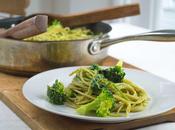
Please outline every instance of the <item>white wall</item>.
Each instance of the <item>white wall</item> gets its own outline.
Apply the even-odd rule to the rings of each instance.
[[[53,12],[53,8],[51,7],[53,7],[53,3],[52,0],[51,1],[49,0],[29,0],[31,1],[29,6],[26,11],[28,16],[28,14],[31,14],[41,12]]]
[[[53,13],[66,14],[70,13],[70,0],[54,0],[52,1],[53,3],[53,8],[52,6],[53,10]]]
[[[70,12],[72,13],[82,11],[82,12],[85,11],[95,10],[96,9],[108,7],[112,5],[112,0],[70,0],[70,4],[71,4],[70,8]]]
[[[39,12],[47,12],[51,13],[64,14],[80,12],[88,11],[93,10],[100,8],[104,8],[109,6],[125,4],[136,2],[140,3],[141,10],[141,14],[138,16],[137,16],[115,20],[118,22],[124,22],[147,28],[154,29],[156,28],[157,22],[159,19],[159,10],[160,0],[31,0],[31,4],[27,10],[27,14],[29,14]]]
[[[159,0],[133,0],[133,2],[139,2],[140,4],[141,14],[139,16],[133,17],[130,21],[131,24],[133,24],[143,27],[151,29],[155,29],[158,21],[159,19],[159,15],[160,15],[159,13],[160,9],[159,9],[161,1]]]
[[[64,14],[73,13],[81,11],[87,11],[96,9],[111,6],[112,4],[112,0],[31,0],[31,4],[30,5],[27,9],[27,14],[30,14],[38,12],[44,12],[57,13]]]

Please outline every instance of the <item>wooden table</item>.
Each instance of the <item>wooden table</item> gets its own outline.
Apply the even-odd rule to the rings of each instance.
[[[61,116],[50,113],[40,109],[34,106],[26,100],[22,94],[21,90],[23,83],[29,78],[16,76],[0,73],[0,96],[3,102],[12,110],[33,129],[36,130],[115,130],[117,129],[122,130],[126,129],[137,128],[154,124],[170,121],[175,121],[175,109],[160,115],[148,118],[141,119],[139,120],[135,120],[123,123],[115,124],[103,124],[87,122]],[[116,62],[116,60],[112,58],[108,57],[107,59],[102,62],[102,65],[114,65]],[[123,64],[127,67],[133,68],[133,66],[127,64]]]

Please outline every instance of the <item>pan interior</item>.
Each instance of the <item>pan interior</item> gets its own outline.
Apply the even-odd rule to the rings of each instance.
[[[96,23],[85,25],[85,27],[91,30],[96,34],[102,33],[105,34],[111,31],[112,29],[112,28],[109,24],[101,22],[97,22],[99,23]]]

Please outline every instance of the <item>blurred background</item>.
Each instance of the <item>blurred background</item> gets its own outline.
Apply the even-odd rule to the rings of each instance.
[[[175,0],[30,0],[30,3],[26,10],[26,15],[38,12],[45,12],[54,13],[65,14],[79,12],[87,11],[116,5],[120,5],[132,3],[139,2],[141,7],[141,15],[133,17],[127,18],[123,18],[116,21],[110,21],[113,22],[123,22],[139,26],[150,29],[171,29],[175,28]]]
[[[133,17],[121,19],[116,22],[125,22],[136,25],[146,28],[151,29],[165,29],[170,28],[170,29],[174,28],[175,30],[175,0],[31,0],[31,4],[30,5],[27,9],[27,14],[29,14],[37,12],[44,12],[61,13],[66,14],[70,13],[86,11],[116,5],[121,5],[130,3],[139,2],[141,7],[141,14],[142,15]]]

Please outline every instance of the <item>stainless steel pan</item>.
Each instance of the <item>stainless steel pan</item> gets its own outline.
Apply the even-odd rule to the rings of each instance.
[[[28,42],[16,40],[9,39],[5,39],[1,38],[0,41],[0,70],[6,72],[23,75],[31,75],[47,70],[58,67],[68,66],[83,65],[88,65],[94,63],[100,63],[103,59],[107,57],[107,47],[114,44],[120,43],[124,41],[139,40],[167,41],[175,41],[175,30],[165,30],[155,31],[137,35],[129,36],[121,38],[114,39],[110,39],[106,36],[111,30],[111,25],[103,23],[98,23],[87,25],[87,29],[88,28],[97,33],[102,33],[104,34],[94,38],[81,40],[67,41],[63,41],[41,42]]]

